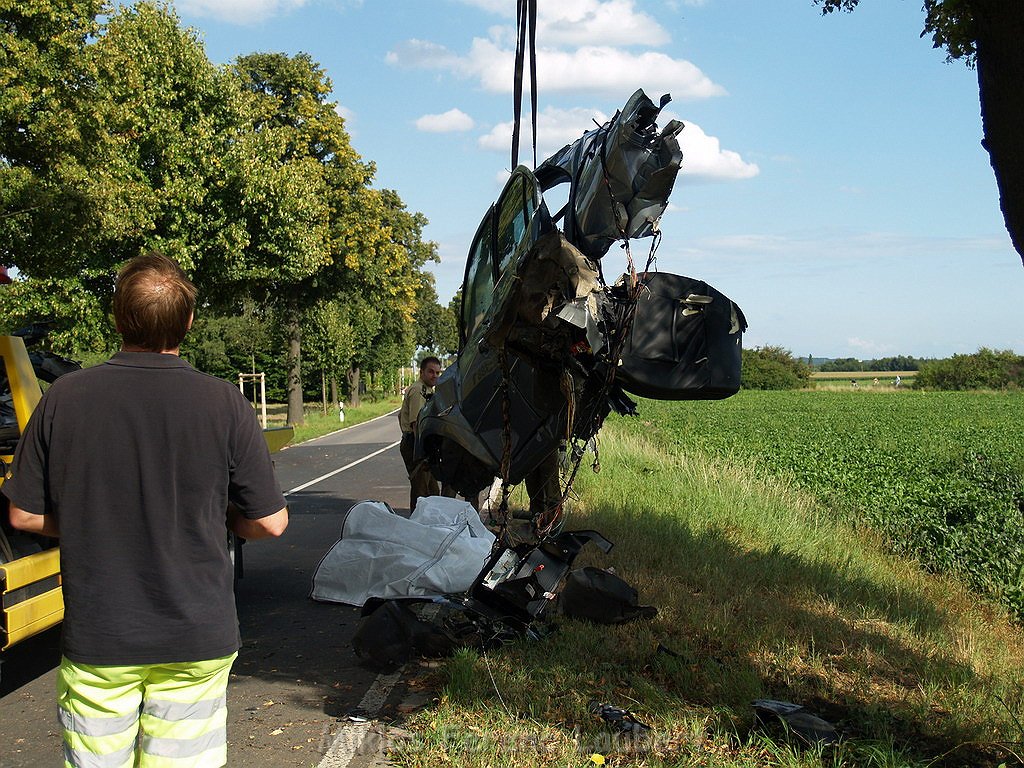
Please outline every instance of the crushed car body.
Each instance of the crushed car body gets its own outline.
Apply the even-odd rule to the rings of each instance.
[[[513,172],[498,199],[485,213],[470,248],[463,286],[458,360],[444,372],[418,421],[417,452],[428,459],[436,477],[470,499],[498,478],[512,486],[551,466],[560,447],[570,444],[577,459],[610,412],[634,413],[635,405],[625,392],[664,399],[724,398],[738,390],[743,314],[733,302],[704,283],[680,276],[630,269],[611,285],[606,282],[601,261],[613,243],[655,236],[682,161],[678,140],[683,124],[673,119],[659,132],[656,121],[669,96],[655,104],[639,89],[613,118],[554,154],[534,171],[520,165]],[[543,194],[562,184],[569,184],[566,204],[552,216]]]
[[[416,454],[426,457],[436,478],[469,500],[500,478],[504,508],[510,486],[526,481],[534,538],[517,540],[501,519],[496,537],[480,524],[476,507],[442,497],[421,498],[408,521],[380,502],[360,502],[347,515],[341,538],[317,567],[313,598],[362,606],[363,617],[352,641],[358,655],[379,666],[394,666],[414,655],[443,655],[460,646],[485,647],[519,637],[541,637],[547,630],[546,620],[557,607],[565,616],[606,624],[654,617],[656,608],[639,604],[636,591],[615,574],[590,567],[571,572],[574,558],[590,542],[608,554],[613,545],[595,530],[562,531],[561,507],[583,454],[610,412],[636,413],[628,393],[661,399],[706,399],[727,397],[739,389],[743,314],[731,300],[701,280],[649,270],[659,236],[658,228],[683,157],[677,139],[683,125],[673,120],[659,132],[656,120],[669,97],[656,104],[638,90],[614,117],[556,153],[534,171],[519,165],[482,218],[469,251],[462,293],[459,355],[439,379],[417,422]],[[615,242],[621,242],[628,261],[623,275],[609,284],[601,260]],[[653,237],[646,266],[636,270],[628,246],[631,238]],[[567,202],[552,216],[543,194],[568,183]],[[571,468],[563,487],[559,458],[564,448]],[[602,717],[621,712],[603,705]]]

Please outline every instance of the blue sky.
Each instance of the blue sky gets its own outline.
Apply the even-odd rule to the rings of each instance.
[[[1024,352],[1024,269],[1004,230],[992,168],[982,147],[976,74],[920,38],[923,22],[920,0],[865,0],[855,13],[823,16],[809,0],[538,0],[539,161],[611,114],[639,87],[656,100],[664,92],[674,97],[662,117],[683,119],[683,167],[663,221],[658,268],[706,280],[740,304],[749,320],[744,346],[779,345],[802,357],[944,357],[985,347]],[[466,252],[482,213],[500,189],[510,164],[515,0],[176,0],[183,23],[198,30],[211,60],[221,64],[253,51],[308,53],[326,69],[357,152],[377,165],[377,185],[396,189],[408,206],[429,218],[426,237],[437,242],[442,261],[432,267],[443,303],[461,284]],[[605,257],[605,274],[617,274],[616,252]],[[520,160],[530,162],[528,138]],[[642,240],[633,253],[647,253]]]

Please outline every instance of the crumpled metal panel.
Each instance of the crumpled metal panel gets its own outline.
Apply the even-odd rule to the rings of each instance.
[[[666,94],[657,105],[639,88],[609,122],[584,134],[581,138],[561,149],[536,169],[535,174],[544,191],[563,183],[573,181],[562,226],[566,238],[589,258],[600,259],[614,242],[625,237],[636,238],[654,235],[665,209],[682,161],[682,153],[677,138],[684,126],[679,120],[672,120],[658,133],[656,121],[661,111],[671,98]]]

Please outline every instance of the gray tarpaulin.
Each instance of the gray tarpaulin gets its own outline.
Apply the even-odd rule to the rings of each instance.
[[[393,512],[385,502],[363,501],[354,505],[345,516],[340,538],[322,559],[314,575],[311,597],[316,600],[361,606],[371,597],[388,598],[450,594],[468,590],[488,559],[495,538],[469,503],[441,496],[420,497],[412,515],[407,519]]]

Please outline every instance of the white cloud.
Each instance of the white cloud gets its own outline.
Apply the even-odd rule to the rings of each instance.
[[[399,44],[385,56],[386,63],[407,68],[414,68],[448,70],[460,74],[470,74],[462,71],[464,67],[463,62],[457,54],[440,44],[418,39],[410,39]]]
[[[669,34],[653,17],[637,9],[635,0],[561,0],[557,3],[540,3],[537,12],[537,39],[550,46],[576,46],[599,40],[606,45],[634,45],[659,46],[669,42]],[[462,0],[467,4],[504,18],[515,19],[515,5],[507,0]],[[510,27],[494,29],[495,40],[514,41],[514,30]]]
[[[846,340],[848,346],[862,353],[869,353],[875,357],[894,354],[895,347],[891,344],[877,342],[856,337],[851,337]]]
[[[746,179],[758,175],[759,169],[756,164],[745,162],[737,152],[722,149],[718,139],[707,135],[697,124],[687,123],[679,137],[683,155],[682,174],[690,179],[727,180]],[[609,120],[610,116],[598,110],[581,108],[569,109],[545,108],[538,115],[538,160],[543,160],[565,145],[577,139],[586,131]],[[509,152],[511,145],[512,121],[507,121],[494,126],[490,131],[479,138],[478,143],[481,148],[499,152]],[[531,130],[528,115],[524,115],[521,125],[521,154],[525,159]],[[664,126],[672,116],[662,113],[659,125]]]
[[[223,21],[243,25],[259,22],[271,16],[304,6],[308,0],[177,0],[176,7],[181,13],[201,17],[213,18]]]
[[[466,131],[471,130],[475,125],[473,119],[467,114],[456,108],[453,108],[443,113],[437,114],[430,114],[422,116],[415,121],[416,128],[421,131],[439,133]]]
[[[923,258],[937,259],[939,255],[953,254],[956,261],[988,258],[990,254],[1004,252],[1007,246],[1002,238],[925,236],[891,232],[860,231],[844,228],[821,228],[812,230],[773,234],[739,233],[715,237],[705,237],[687,244],[684,249],[690,258],[702,257],[711,262],[739,261],[746,264],[768,258],[790,280],[794,274],[805,275],[811,270],[826,272],[842,265],[882,262],[889,264],[902,260],[909,264],[921,264]],[[784,253],[785,261],[777,258]]]
[[[557,3],[542,3],[538,11],[538,26],[537,37],[548,45],[561,46],[579,46],[597,40],[608,46],[627,45],[659,46],[669,42],[669,34],[654,18],[637,10],[633,0],[562,0]]]
[[[639,84],[654,95],[669,92],[677,99],[705,98],[724,94],[725,90],[689,61],[673,58],[663,53],[650,51],[636,53],[609,46],[585,46],[571,51],[543,49],[537,51],[538,88],[543,92],[588,91],[608,93],[626,98]],[[511,65],[514,53],[511,49],[504,48],[493,39],[475,38],[467,55],[461,56],[442,45],[420,40],[407,40],[387,54],[386,61],[397,66],[448,71],[459,76],[477,80],[485,90],[497,93],[507,93],[512,90]]]
[[[493,14],[511,18],[515,18],[515,5],[504,0],[461,0],[465,4],[470,5]]]
[[[611,117],[598,110],[581,108],[563,109],[548,107],[539,112],[537,122],[538,161],[546,158],[565,145],[577,139],[586,131],[595,127],[595,120],[599,124],[607,121]],[[511,149],[512,121],[507,121],[494,126],[489,132],[479,138],[478,143],[481,148],[489,150],[508,153]],[[523,116],[521,124],[521,152],[524,157],[531,139],[530,117],[528,113]]]
[[[612,47],[588,46],[571,52],[557,51],[538,51],[538,87],[558,91],[590,90],[629,95],[639,84],[653,94],[670,93],[677,99],[689,99],[706,98],[725,94],[725,90],[710,79],[695,65],[685,59],[675,59],[663,53],[651,51],[635,53]],[[506,76],[503,84],[510,85]]]
[[[679,137],[680,145],[683,151],[682,174],[684,178],[695,179],[728,180],[747,179],[758,175],[761,169],[755,164],[744,161],[738,152],[721,148],[719,139],[708,135],[696,124],[684,121],[685,127]]]
[[[353,121],[355,119],[355,115],[354,111],[336,102],[335,107],[335,112],[347,122]]]

